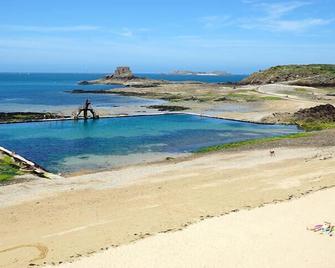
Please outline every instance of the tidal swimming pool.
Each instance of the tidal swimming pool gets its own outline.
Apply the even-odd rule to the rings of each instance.
[[[202,147],[251,139],[276,136],[300,132],[296,126],[284,125],[267,125],[211,118],[185,114],[161,115],[111,118],[83,121],[85,120],[74,121],[70,120],[12,124],[6,124],[0,125],[0,145],[21,155],[37,163],[50,171],[63,174],[76,172],[115,168],[129,164],[139,163],[162,159],[168,156],[176,156],[190,153]]]

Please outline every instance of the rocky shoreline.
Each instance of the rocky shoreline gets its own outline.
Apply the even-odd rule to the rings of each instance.
[[[70,118],[70,116],[66,116],[54,113],[45,113],[25,112],[13,112],[5,113],[1,112],[0,115],[0,124],[13,123],[32,122],[45,120],[64,119]]]
[[[311,64],[309,65],[288,65],[278,66],[272,67],[263,71],[256,72],[252,74],[248,77],[242,80],[240,84],[245,85],[258,85],[278,83],[286,83],[292,85],[304,86],[319,87],[335,87],[335,65],[327,64]]]

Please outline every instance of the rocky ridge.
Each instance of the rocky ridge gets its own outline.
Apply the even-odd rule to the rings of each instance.
[[[313,64],[309,65],[288,65],[278,66],[272,67],[266,70],[260,71],[252,74],[248,77],[241,81],[240,84],[244,85],[251,84],[257,85],[277,83],[285,83],[293,85],[307,86],[322,87],[331,87],[335,86],[335,65],[327,64]]]

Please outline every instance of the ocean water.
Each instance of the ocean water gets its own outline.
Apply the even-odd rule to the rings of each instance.
[[[65,92],[77,89],[91,90],[108,89],[122,86],[104,85],[77,85],[80,80],[92,80],[104,76],[104,74],[42,74],[34,73],[30,74],[24,73],[0,73],[0,112],[15,112],[58,111],[64,109],[74,109],[83,104],[88,97],[93,103],[94,107],[107,108],[118,106],[137,105],[150,105],[162,102],[158,100],[151,100],[140,98],[106,94],[72,94]]]
[[[295,133],[299,131],[296,126],[255,124],[243,122],[210,118],[183,114],[111,118],[95,120],[81,121],[56,121],[32,123],[6,124],[0,126],[0,144],[5,147],[39,164],[50,171],[58,173],[69,173],[90,170],[113,168],[128,164],[139,163],[168,156],[174,156],[189,153],[202,147],[256,138],[276,136],[291,133]]]
[[[31,73],[0,73],[0,112],[58,112],[67,109],[75,110],[78,106],[82,105],[88,97],[96,108],[108,108],[133,105],[144,106],[164,103],[163,101],[140,98],[136,97],[122,96],[114,94],[71,94],[67,92],[75,89],[94,90],[118,88],[122,86],[116,85],[77,85],[80,80],[92,80],[100,78],[107,74],[79,74]],[[235,75],[229,76],[202,76],[151,74],[136,74],[139,76],[156,79],[162,79],[172,81],[199,81],[212,83],[215,82],[237,82],[246,76]]]

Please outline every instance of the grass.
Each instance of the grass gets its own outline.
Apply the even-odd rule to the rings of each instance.
[[[282,100],[282,98],[281,97],[273,96],[266,96],[261,98],[263,99],[261,100]]]
[[[254,139],[243,141],[224,144],[212,146],[201,148],[198,150],[194,152],[196,153],[206,153],[224,150],[237,148],[243,146],[259,144],[275,141],[286,139],[292,139],[306,137],[313,135],[314,134],[310,133],[302,132],[303,133],[298,133],[285,135],[276,137],[268,137],[264,138]]]
[[[263,96],[251,94],[235,93],[230,93],[224,96],[227,99],[225,100],[240,101],[252,102],[259,101],[266,101],[281,100],[281,98],[276,96]]]
[[[306,93],[308,90],[305,88],[295,88],[294,91],[300,93]]]
[[[3,123],[4,123],[25,122],[37,120],[48,119],[52,119],[61,118],[63,117],[56,114],[48,113],[43,113],[23,112],[17,112],[5,113],[1,112],[0,115],[0,122]]]
[[[311,64],[309,65],[291,65],[277,66],[270,68],[270,70],[287,72],[291,72],[295,73],[299,72],[316,73],[335,73],[335,65],[327,64]]]
[[[310,132],[311,131],[318,131],[328,129],[335,128],[335,122],[331,122],[313,121],[303,121],[299,122],[295,122],[295,124],[296,124],[300,127],[306,131]]]
[[[12,158],[6,155],[1,158],[0,161],[0,183],[3,182],[7,181],[14,178],[14,177],[18,175],[22,175],[22,172],[21,172],[19,167],[16,165],[15,164]]]

